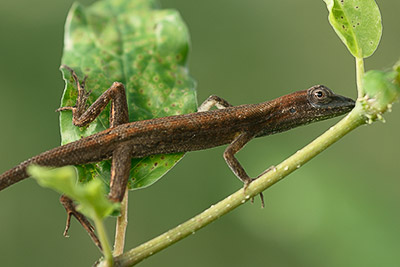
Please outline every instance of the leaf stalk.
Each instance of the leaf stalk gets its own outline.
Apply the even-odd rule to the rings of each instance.
[[[364,59],[361,57],[355,57],[356,65],[356,78],[358,95],[358,99],[359,99],[363,98],[365,93],[364,91],[363,84],[362,80],[364,75],[365,70],[364,69]]]
[[[101,245],[103,249],[104,260],[102,263],[104,267],[112,267],[113,265],[113,257],[108,237],[104,226],[103,221],[99,216],[95,215],[93,218],[95,226]]]

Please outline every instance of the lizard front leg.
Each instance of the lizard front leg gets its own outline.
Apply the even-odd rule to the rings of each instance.
[[[234,155],[244,147],[246,143],[247,143],[256,136],[256,133],[249,131],[244,131],[237,136],[225,150],[223,155],[226,162],[235,175],[244,183],[244,190],[246,190],[247,186],[254,180],[248,176],[244,169]],[[264,208],[264,200],[263,195],[264,194],[260,193],[261,203]]]
[[[217,107],[218,109],[222,109],[233,106],[230,104],[225,100],[215,95],[211,95],[199,106],[197,112],[202,112],[210,110],[213,106]]]
[[[249,132],[242,132],[236,137],[226,149],[224,152],[223,156],[226,162],[235,175],[244,183],[245,187],[246,187],[250,184],[252,180],[247,174],[244,169],[234,155],[245,146],[246,143],[253,139],[255,135]]]
[[[226,149],[223,155],[225,160],[230,168],[233,172],[244,184],[244,190],[254,180],[248,176],[244,169],[234,155],[245,146],[245,144],[255,137],[256,134],[249,132],[243,132],[238,135]],[[210,110],[214,106],[220,109],[222,109],[233,106],[225,100],[215,95],[210,95],[198,108],[198,112],[202,112]],[[261,203],[264,208],[264,200],[263,195],[264,194],[260,193]]]

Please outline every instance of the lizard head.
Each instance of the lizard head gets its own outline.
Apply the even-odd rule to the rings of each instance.
[[[267,119],[265,125],[262,126],[262,130],[258,136],[267,135],[285,131],[306,124],[331,118],[345,114],[352,110],[355,105],[355,101],[351,99],[334,93],[328,88],[322,85],[317,85],[308,89],[292,93],[281,97],[271,101],[275,109]]]
[[[334,93],[328,88],[322,85],[318,85],[310,88],[306,90],[307,98],[307,102],[305,112],[312,113],[313,116],[307,116],[311,118],[311,121],[316,121],[323,120],[338,116],[347,113],[353,109],[355,105],[355,101],[351,99]]]

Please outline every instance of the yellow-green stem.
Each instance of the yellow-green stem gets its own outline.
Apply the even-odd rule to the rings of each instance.
[[[221,216],[229,212],[271,186],[298,168],[317,155],[348,133],[357,127],[365,123],[364,112],[360,104],[358,102],[354,110],[338,123],[308,145],[278,165],[270,171],[265,173],[249,185],[245,191],[241,189],[226,198],[198,215],[178,226],[155,238],[115,258],[115,263],[119,266],[132,266],[163,249],[186,237],[217,219]]]
[[[359,58],[357,57],[355,58],[356,62],[356,76],[358,95],[358,99],[361,99],[364,95],[364,91],[362,81],[364,74],[364,62],[363,58]]]

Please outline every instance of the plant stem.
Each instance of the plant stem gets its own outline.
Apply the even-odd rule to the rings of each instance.
[[[356,61],[356,77],[358,94],[358,98],[361,99],[363,96],[364,98],[364,92],[363,88],[362,79],[364,75],[364,62],[363,58],[356,57],[355,59]]]
[[[125,239],[126,230],[128,222],[128,189],[126,189],[124,197],[122,202],[121,203],[121,213],[119,217],[117,218],[116,229],[113,255],[114,257],[118,256],[122,254],[124,249]]]
[[[226,198],[198,215],[178,226],[155,238],[115,258],[115,263],[119,266],[133,266],[144,259],[186,237],[244,203],[253,197],[257,195],[294,171],[351,131],[357,127],[365,123],[364,114],[361,106],[358,102],[354,110],[338,123],[308,145],[281,163],[270,171],[262,175],[248,186],[246,190],[241,189]]]
[[[113,258],[111,249],[109,241],[107,235],[102,219],[100,219],[96,214],[93,219],[95,224],[95,226],[101,245],[103,249],[104,261],[102,262],[103,264],[102,266],[108,267],[112,267],[113,265]]]

